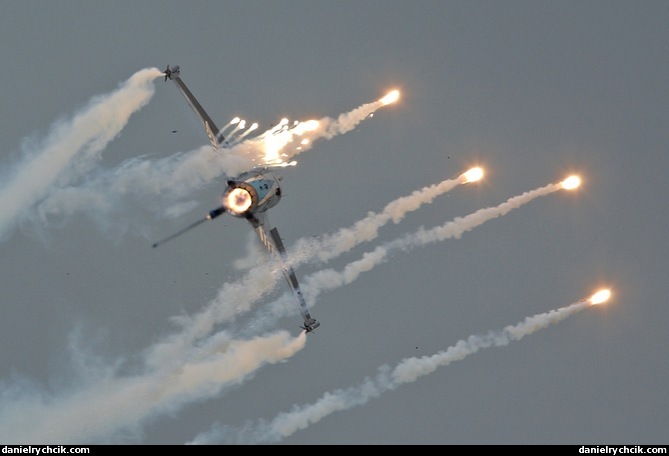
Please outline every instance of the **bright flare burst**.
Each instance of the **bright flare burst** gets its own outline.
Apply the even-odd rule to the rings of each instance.
[[[570,176],[561,182],[562,188],[569,190],[574,189],[580,186],[581,180],[579,176],[573,175],[574,176]]]
[[[300,122],[295,125],[293,129],[295,134],[300,136],[308,132],[314,131],[318,129],[321,123],[317,120],[307,120],[309,121]]]
[[[475,167],[462,174],[460,177],[462,183],[474,182],[480,180],[483,176],[484,173],[482,168],[478,167]]]
[[[398,90],[394,90],[390,92],[385,96],[379,100],[383,105],[387,105],[393,103],[399,99],[400,94]]]
[[[588,300],[591,305],[597,305],[605,302],[609,299],[611,295],[611,291],[608,289],[604,289],[599,291],[590,297]]]
[[[295,121],[293,128],[288,127],[289,119],[283,118],[278,125],[271,129],[268,134],[263,135],[263,143],[265,154],[264,159],[266,163],[280,164],[283,160],[280,157],[281,150],[290,142],[295,135],[300,136],[318,129],[320,126],[319,120],[309,120],[302,122]],[[309,143],[309,139],[303,139],[300,144],[305,145]]]

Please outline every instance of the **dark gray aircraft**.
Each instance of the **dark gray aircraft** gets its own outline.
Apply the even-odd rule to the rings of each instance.
[[[262,243],[280,263],[285,277],[296,299],[303,318],[302,328],[308,333],[317,328],[321,323],[311,317],[294,271],[287,258],[285,248],[276,227],[270,229],[267,218],[267,210],[277,205],[281,197],[280,179],[266,168],[257,168],[234,177],[226,176],[227,187],[223,193],[222,205],[210,211],[206,216],[169,237],[154,244],[155,247],[172,239],[208,220],[212,220],[225,213],[237,217],[246,219],[251,225]],[[169,78],[175,83],[203,124],[204,129],[213,147],[217,152],[224,153],[228,145],[221,132],[181,79],[179,65],[172,68],[168,65],[164,73],[166,82]]]

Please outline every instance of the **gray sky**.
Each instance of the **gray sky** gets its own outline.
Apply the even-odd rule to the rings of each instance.
[[[3,65],[0,179],[0,284],[0,442],[27,444],[54,443],[173,444],[206,443],[355,444],[665,444],[669,410],[666,320],[668,151],[669,5],[666,1],[618,2],[429,1],[61,2],[3,1],[0,44]],[[307,245],[295,268],[312,312],[322,325],[305,339],[299,328],[300,318],[281,275],[275,273],[246,222],[223,216],[155,250],[151,244],[196,220],[218,205],[228,161],[212,155],[205,135],[178,90],[159,75],[167,64],[180,65],[184,81],[220,126],[237,115],[265,131],[285,117],[293,121],[320,120],[334,129],[316,131],[311,146],[295,157],[297,166],[280,169],[284,199],[268,213],[292,256]],[[358,119],[356,109],[375,102],[393,88],[402,91],[399,101]],[[482,182],[458,185],[458,176],[475,165],[486,169]],[[612,299],[602,307],[581,303],[603,286],[612,289]],[[553,185],[574,173],[582,177],[582,186],[572,193]],[[341,233],[352,233],[350,246],[326,244]],[[322,262],[312,255],[331,252],[333,258]]]

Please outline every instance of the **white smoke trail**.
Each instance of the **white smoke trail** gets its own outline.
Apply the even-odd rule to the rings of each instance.
[[[129,212],[128,204],[131,200],[143,204],[157,217],[176,217],[191,209],[196,203],[184,203],[181,199],[185,196],[202,188],[226,174],[226,170],[237,167],[246,167],[250,165],[246,159],[233,155],[224,155],[216,153],[210,146],[204,146],[197,150],[187,153],[179,153],[163,159],[149,159],[145,157],[138,157],[127,160],[111,171],[101,171],[90,177],[79,185],[55,190],[37,207],[35,223],[50,224],[54,218],[64,220],[73,215],[84,212],[103,227],[124,217],[124,213]]]
[[[229,142],[229,144],[234,146],[235,145],[241,142],[246,137],[258,128],[258,124],[254,123],[247,129],[236,138]]]
[[[59,397],[51,397],[45,393],[33,391],[32,395],[19,388],[3,388],[0,416],[0,440],[19,443],[46,441],[58,441],[72,443],[99,441],[111,441],[121,433],[136,431],[150,419],[175,410],[186,404],[219,394],[224,387],[241,383],[265,364],[285,360],[304,346],[306,338],[304,332],[296,339],[289,339],[286,333],[244,341],[234,341],[225,333],[212,334],[215,323],[228,309],[220,304],[199,315],[209,317],[184,320],[184,331],[151,346],[144,353],[142,367],[144,373],[134,376],[117,376],[118,368],[96,369],[94,379],[73,390],[71,394]],[[257,267],[250,271],[250,279],[258,287],[242,286],[232,283],[226,293],[226,302],[233,303],[240,301],[252,302],[257,299],[266,282],[276,283],[276,271]],[[196,344],[194,334],[201,337],[209,335],[203,342]],[[349,280],[360,273],[344,273],[345,280]],[[104,416],[88,419],[100,410],[105,410]],[[353,268],[359,271],[365,268],[360,261]],[[378,262],[371,255],[372,261],[366,261],[371,267]]]
[[[94,98],[88,107],[69,122],[55,125],[50,134],[36,150],[25,151],[26,159],[15,168],[0,191],[0,205],[3,209],[0,219],[0,239],[7,236],[12,228],[26,218],[35,223],[47,224],[50,217],[66,217],[81,211],[86,212],[103,225],[121,212],[118,204],[123,195],[132,194],[141,199],[157,195],[171,210],[176,207],[176,200],[190,190],[216,179],[222,175],[235,176],[260,164],[267,154],[267,141],[256,139],[246,141],[218,154],[205,147],[191,154],[180,154],[158,163],[149,163],[142,159],[129,160],[110,173],[101,173],[77,187],[71,186],[76,178],[90,170],[96,162],[102,149],[120,132],[132,114],[145,105],[154,93],[154,87],[150,82],[164,74],[159,69],[151,68],[136,73],[115,92],[107,96]],[[351,130],[369,114],[385,104],[378,100],[340,115],[338,119],[323,118],[320,122],[302,122],[280,133],[288,144],[295,135],[310,134],[313,139],[323,137],[328,139]],[[160,211],[177,217],[180,211]],[[236,124],[237,129],[241,123],[233,120],[227,127]],[[181,204],[182,211],[193,206]],[[36,211],[31,211],[33,205],[40,203]],[[70,163],[76,156],[77,160],[74,166]]]
[[[386,365],[379,368],[374,378],[367,378],[358,386],[327,392],[315,403],[300,406],[295,405],[290,412],[281,413],[270,421],[261,420],[255,423],[248,422],[241,428],[234,428],[215,423],[209,431],[199,434],[188,444],[251,444],[276,443],[300,430],[304,429],[335,412],[349,409],[355,406],[363,405],[375,398],[404,384],[414,382],[419,378],[433,372],[438,368],[463,359],[485,348],[505,346],[550,325],[555,324],[589,306],[590,300],[582,300],[568,306],[529,317],[515,325],[506,327],[500,331],[492,331],[482,335],[473,335],[459,341],[444,351],[429,356],[404,359],[393,368]]]
[[[155,350],[163,352],[162,356],[154,355],[155,360],[171,359],[181,350],[188,347],[198,339],[210,333],[216,325],[231,320],[237,316],[250,310],[255,302],[267,294],[282,278],[276,263],[265,261],[250,270],[241,281],[224,284],[217,296],[204,310],[193,316],[173,318],[184,330],[163,343],[155,346]],[[380,213],[371,213],[351,227],[341,229],[337,232],[320,240],[304,239],[297,242],[297,255],[289,257],[293,267],[317,257],[322,260],[329,260],[350,250],[357,245],[372,240],[378,236],[378,229],[391,220],[397,224],[410,212],[416,210],[425,204],[431,203],[436,197],[451,190],[458,185],[469,182],[462,174],[454,179],[448,179],[434,185],[425,187],[388,203]],[[296,310],[292,295],[274,304],[274,314],[281,314],[289,309]],[[329,271],[325,271],[323,275],[317,275],[311,282],[316,282],[324,275],[330,275]],[[307,289],[312,286],[310,293],[317,293],[313,285],[307,285]],[[361,267],[357,262],[353,267]]]
[[[94,374],[81,385],[76,385],[70,394],[63,394],[59,397],[50,397],[45,393],[16,385],[12,388],[3,388],[0,405],[0,440],[9,444],[40,444],[114,443],[115,439],[136,438],[142,425],[154,418],[174,411],[188,404],[217,396],[224,387],[242,383],[265,365],[285,361],[304,347],[306,340],[304,332],[294,339],[286,331],[245,341],[233,340],[223,333],[210,338],[206,346],[190,353],[187,359],[174,360],[144,374],[123,377],[116,374],[117,368],[112,367],[88,366],[88,372]]]
[[[153,80],[162,74],[157,68],[151,68],[137,72],[110,94],[93,98],[85,109],[66,122],[59,122],[53,125],[49,134],[35,150],[23,150],[25,157],[4,180],[4,184],[0,190],[0,240],[9,236],[11,230],[20,222],[39,200],[45,197],[51,187],[71,184],[74,179],[89,171],[98,160],[100,153],[109,142],[114,139],[127,123],[131,115],[147,104],[154,92]]]
[[[235,136],[240,129],[244,129],[246,121],[242,119],[240,119],[240,121],[236,123],[236,124],[232,131],[231,131],[227,134],[227,138],[226,141],[231,144],[237,141],[235,137]]]
[[[255,232],[250,231],[247,236],[246,251],[246,255],[233,261],[233,267],[238,270],[247,270],[261,263],[265,259],[267,254],[262,245],[258,242],[258,238]]]
[[[321,293],[347,285],[358,279],[362,273],[367,272],[386,261],[393,252],[451,238],[456,238],[487,221],[506,214],[513,209],[518,208],[541,196],[546,196],[564,187],[558,182],[513,197],[495,207],[484,208],[464,217],[459,217],[443,225],[427,230],[422,228],[416,232],[388,242],[365,254],[361,258],[346,265],[342,271],[327,269],[309,275],[301,283],[308,305],[313,306]],[[218,324],[230,321],[240,314],[247,312],[281,280],[281,276],[274,263],[268,262],[251,269],[242,281],[224,284],[217,297],[204,310],[193,316],[174,317],[173,321],[181,326],[182,330],[152,347],[151,359],[160,364],[179,357],[199,339],[207,336]],[[402,197],[388,204],[382,213],[382,218],[373,213],[353,226],[358,227],[384,219],[389,220],[388,215],[393,213],[399,221],[412,208],[418,208],[418,201],[427,202],[437,189],[452,188],[455,179],[415,192],[409,197]],[[256,331],[272,325],[281,318],[299,314],[291,293],[284,293],[281,297],[268,305],[265,311],[266,317],[255,326]],[[327,246],[342,245],[327,241],[323,246],[309,240],[310,256],[315,257],[319,251],[327,251]],[[309,257],[303,244],[302,260]],[[347,251],[351,246],[344,243],[340,253]],[[341,233],[353,230],[346,227]],[[330,250],[333,255],[337,250]]]
[[[253,156],[256,161],[269,164],[288,164],[293,157],[312,148],[313,140],[322,139],[331,139],[336,136],[344,134],[352,130],[373,113],[387,104],[379,100],[374,102],[364,104],[348,112],[340,114],[336,120],[330,117],[324,117],[318,120],[311,120],[303,122],[296,122],[294,126],[287,127],[288,120],[284,119],[277,125],[263,133],[242,143],[246,145],[248,154]]]
[[[471,182],[466,176],[466,172],[456,178],[443,180],[439,183],[416,190],[409,195],[397,198],[386,205],[380,213],[369,212],[366,217],[356,222],[350,227],[342,228],[334,233],[321,236],[317,239],[311,238],[301,238],[289,249],[290,253],[289,262],[296,267],[315,258],[321,261],[326,262],[350,250],[364,242],[368,242],[378,237],[378,230],[390,221],[397,224],[409,213],[417,210],[424,205],[432,203],[435,198],[450,191],[459,185]],[[249,258],[237,260],[238,268],[249,267],[257,263],[257,249],[249,249]]]
[[[311,259],[316,255],[320,261],[328,261],[350,250],[361,243],[375,239],[378,235],[378,229],[390,221],[397,224],[409,213],[418,209],[425,204],[429,204],[438,196],[450,191],[458,185],[468,183],[464,173],[456,178],[445,180],[437,184],[414,191],[411,195],[401,197],[387,204],[380,213],[369,213],[367,217],[355,223],[352,227],[342,229],[331,235],[325,236],[317,240],[305,239],[298,241],[292,250],[294,254],[290,259],[291,263],[295,265]]]
[[[164,159],[152,160],[142,157],[130,159],[111,171],[102,171],[75,186],[65,187],[66,181],[44,198],[30,219],[33,223],[47,225],[56,217],[63,220],[77,213],[86,213],[101,226],[106,228],[110,222],[118,223],[125,209],[121,203],[130,197],[145,204],[155,215],[177,217],[195,204],[177,204],[181,198],[224,176],[236,176],[266,162],[269,148],[275,154],[281,153],[284,159],[298,152],[289,152],[287,146],[294,136],[310,135],[311,140],[323,137],[328,139],[351,130],[369,114],[384,104],[380,102],[366,104],[347,113],[341,114],[336,121],[327,117],[318,122],[309,121],[298,123],[295,127],[276,133],[267,133],[231,146],[221,151],[215,151],[208,145],[186,153],[178,153]],[[226,127],[236,124],[231,136],[240,128],[241,120],[236,118]],[[156,72],[163,75],[158,69],[153,69],[154,79]],[[300,152],[309,149],[310,147],[301,147]]]
[[[3,400],[3,410],[11,411],[6,414],[0,413],[0,428],[7,430],[10,441],[36,442],[40,439],[75,442],[110,439],[116,433],[136,428],[145,421],[166,410],[172,410],[185,403],[214,395],[224,386],[241,382],[264,364],[285,359],[304,346],[305,338],[303,333],[294,341],[270,344],[265,338],[246,343],[256,345],[261,341],[273,350],[248,349],[240,354],[241,359],[218,360],[222,351],[228,352],[236,345],[225,334],[212,336],[197,347],[191,344],[183,345],[177,354],[171,353],[165,357],[165,344],[157,344],[146,351],[143,365],[148,373],[129,377],[117,377],[114,368],[99,369],[93,380],[66,397],[56,398],[37,392],[30,398]],[[406,213],[433,199],[439,193],[453,188],[460,181],[452,180],[424,189],[387,206],[384,223],[392,218],[398,223]],[[249,277],[252,283],[261,285],[267,280],[262,274],[273,274],[273,268],[254,268]],[[243,286],[226,295],[234,302],[235,292],[241,298],[252,302],[254,298],[248,296],[253,287]],[[104,419],[87,419],[100,410],[105,410]],[[55,419],[60,415],[78,417],[77,422]],[[209,326],[201,335],[210,335],[214,326]],[[205,372],[193,380],[192,372]],[[217,377],[210,372],[218,365]],[[249,366],[248,359],[255,361]],[[156,169],[147,163],[146,167]],[[419,197],[423,202],[416,202]]]
[[[558,182],[513,197],[497,206],[484,208],[464,217],[459,217],[443,225],[427,230],[422,228],[415,232],[385,243],[370,252],[366,252],[361,258],[346,265],[342,271],[326,269],[315,272],[302,280],[302,289],[309,306],[313,306],[321,293],[347,285],[358,279],[362,273],[367,272],[386,261],[393,252],[451,238],[460,238],[462,234],[490,220],[506,214],[513,209],[518,208],[538,197],[547,195],[563,188]],[[241,281],[224,284],[218,295],[204,310],[193,316],[180,316],[172,319],[184,329],[154,347],[152,358],[159,363],[176,357],[199,339],[208,335],[218,324],[231,321],[235,317],[252,309],[255,302],[264,296],[282,279],[275,263],[267,262],[252,269]],[[355,224],[353,228],[344,228],[338,233],[346,233],[381,220],[389,220],[388,214],[393,214],[400,220],[407,210],[418,207],[416,203],[420,201],[427,202],[432,200],[426,197],[439,188],[448,188],[455,184],[450,180],[414,193],[408,197],[402,197],[388,204],[380,217],[376,214],[371,214]],[[282,317],[297,315],[298,310],[291,293],[284,293],[280,298],[270,303],[264,311],[267,315],[254,329],[259,330],[272,325]],[[312,240],[300,242],[302,250],[297,258],[303,260],[314,257],[322,250],[330,257],[334,257],[337,252],[342,253],[353,247],[349,244],[329,241],[339,239],[340,235],[335,234],[322,244]],[[341,234],[341,239],[350,237]],[[362,232],[371,232],[363,228]],[[335,250],[341,244],[341,250]],[[358,239],[365,240],[362,235]]]
[[[311,306],[322,292],[332,290],[351,283],[356,280],[363,272],[367,272],[386,261],[391,254],[396,251],[409,249],[452,238],[458,239],[466,232],[488,221],[506,214],[512,210],[520,207],[541,196],[545,196],[563,188],[562,183],[554,183],[532,190],[511,198],[497,206],[480,209],[475,212],[463,217],[458,217],[440,226],[429,229],[421,228],[415,232],[385,243],[377,247],[372,251],[364,253],[361,258],[346,265],[342,271],[336,271],[332,269],[325,269],[312,274],[303,281],[303,289],[307,302]],[[290,299],[289,295],[285,295],[269,305],[268,310],[272,317],[267,321],[274,321],[285,316],[298,313],[294,306],[286,305]]]
[[[279,343],[269,344],[265,351],[255,347],[248,351],[234,349],[242,355],[242,360],[218,360],[219,337],[212,336],[205,342],[206,352],[190,345],[169,363],[158,363],[154,357],[160,350],[148,350],[144,362],[148,373],[134,377],[117,377],[114,368],[99,374],[97,381],[75,391],[69,397],[55,398],[39,392],[26,402],[17,399],[17,391],[3,388],[0,416],[0,432],[7,430],[7,440],[21,439],[34,444],[35,437],[76,442],[102,438],[115,430],[132,428],[158,413],[174,409],[183,403],[214,395],[224,385],[238,383],[265,363],[284,360],[304,345],[303,333],[295,342],[282,338]],[[220,168],[212,168],[206,154],[187,154],[176,168],[171,168],[189,186],[194,181],[203,182],[215,175]],[[354,112],[350,118],[343,115],[322,132],[326,138],[351,130],[359,113]],[[142,174],[133,175],[129,173],[119,173],[123,177],[113,181],[121,188],[131,187]],[[91,140],[82,146],[86,151],[93,152],[100,149],[104,141]],[[71,184],[73,175],[63,173],[61,177],[53,177],[53,185]],[[151,164],[138,160],[126,163],[135,165],[140,172]],[[235,344],[222,337],[225,341],[222,349],[226,354]],[[231,372],[229,367],[218,369],[222,366],[247,366],[246,370]],[[105,409],[106,417],[89,418]],[[249,288],[239,291],[241,296],[249,296]],[[212,326],[202,334],[211,334]],[[74,422],[61,417],[73,417]],[[193,172],[201,179],[193,179]],[[264,343],[267,337],[256,341]],[[87,426],[79,427],[83,421]],[[242,363],[251,360],[250,364]]]
[[[68,397],[49,401],[44,397],[18,404],[5,404],[5,409],[14,411],[3,418],[0,414],[0,427],[8,429],[13,439],[25,438],[28,443],[40,438],[55,438],[59,441],[78,442],[93,439],[110,439],[109,434],[131,429],[164,410],[177,408],[181,404],[212,396],[225,386],[239,383],[264,364],[288,357],[304,346],[305,338],[303,332],[296,342],[286,342],[284,337],[271,344],[266,338],[244,343],[247,350],[232,349],[235,345],[226,335],[210,336],[204,345],[194,348],[195,337],[184,337],[184,333],[153,345],[145,352],[144,365],[148,373],[135,377],[114,377],[113,371],[98,375],[95,382]],[[272,266],[252,268],[245,282],[238,284],[225,284],[225,302],[231,303],[250,302],[259,299],[265,289],[269,289],[280,277]],[[367,217],[368,222],[393,219],[398,223],[408,211],[416,209],[440,194],[463,182],[459,177],[415,192],[410,196],[400,198],[388,204],[382,213],[384,217]],[[183,324],[200,337],[211,334],[215,324],[223,320],[220,313],[224,308],[212,306],[213,311],[205,312]],[[82,427],[66,420],[53,424],[54,416],[61,414],[68,416],[88,416],[102,409],[106,410],[105,419],[85,420],[88,424]],[[259,340],[270,349],[258,350]],[[23,419],[32,423],[30,427],[21,426]],[[231,360],[230,351],[239,356]],[[220,352],[224,352],[227,357],[223,360]],[[198,376],[194,377],[193,372],[203,372]],[[19,407],[24,413],[15,412]],[[283,354],[277,357],[275,350]],[[249,367],[249,359],[253,361]]]

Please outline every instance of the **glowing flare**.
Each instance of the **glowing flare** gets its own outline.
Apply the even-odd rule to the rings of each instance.
[[[234,117],[236,118],[233,118],[230,122],[231,125],[237,124],[241,119],[238,117]]]
[[[595,305],[600,304],[606,301],[610,298],[612,292],[608,289],[604,289],[599,291],[590,297],[588,301],[589,301],[591,305]]]
[[[315,120],[308,120],[308,121],[300,123],[301,127],[303,131],[313,131],[319,128],[320,124],[319,121]]]
[[[463,183],[474,182],[480,180],[483,176],[484,173],[482,168],[478,167],[476,167],[469,170],[461,175],[461,179]]]
[[[319,128],[320,124],[317,120],[309,120],[307,121],[298,123],[292,128],[291,132],[299,136],[300,136],[307,132],[314,131]]]
[[[288,143],[289,139],[289,135],[284,134],[279,132],[277,132],[269,136],[264,137],[263,142],[264,148],[265,158],[264,158],[267,163],[273,163],[279,160],[279,153],[282,148]]]
[[[387,105],[393,103],[399,99],[399,95],[400,95],[398,90],[394,90],[390,92],[385,96],[379,100],[383,105]]]
[[[574,176],[570,176],[561,182],[562,189],[563,188],[569,190],[579,187],[581,182],[580,177],[573,175]]]

